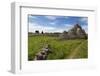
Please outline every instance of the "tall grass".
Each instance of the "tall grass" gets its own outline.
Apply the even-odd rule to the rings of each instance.
[[[67,58],[74,50],[74,49],[78,47],[78,45],[79,45],[83,42],[85,43],[83,44],[82,44],[78,50],[79,50],[78,54],[74,57],[77,58],[87,58],[87,40],[83,39],[68,40],[60,40],[56,37],[42,36],[29,36],[28,39],[28,60],[33,60],[35,56],[35,54],[39,52],[44,45],[49,44],[50,46],[51,51],[52,49],[52,53],[48,55],[48,59],[50,60],[55,59],[67,59]]]

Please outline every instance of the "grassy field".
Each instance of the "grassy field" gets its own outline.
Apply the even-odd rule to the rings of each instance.
[[[33,60],[35,56],[36,52],[37,54],[45,44],[49,44],[51,49],[53,52],[50,54],[49,54],[47,59],[49,60],[62,59],[72,59],[87,58],[88,56],[88,46],[87,48],[88,44],[88,41],[86,39],[82,39],[68,40],[60,40],[56,37],[42,36],[29,36],[28,39],[28,60]]]

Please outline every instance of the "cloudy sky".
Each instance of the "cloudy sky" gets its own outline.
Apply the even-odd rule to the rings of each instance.
[[[35,32],[35,30],[39,30],[41,33],[41,31],[46,32],[60,32],[67,31],[73,27],[76,23],[79,23],[84,30],[88,33],[88,18],[87,17],[83,17],[71,16],[51,16],[37,15],[28,15],[28,20],[29,32]]]

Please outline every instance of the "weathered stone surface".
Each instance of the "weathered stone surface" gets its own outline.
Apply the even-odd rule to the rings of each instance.
[[[53,52],[51,51],[49,45],[45,45],[40,51],[40,52],[37,53],[34,59],[35,60],[46,60],[48,55],[50,55],[48,54]]]
[[[62,32],[64,33],[60,34],[60,38],[65,39],[69,39],[82,38],[87,38],[87,35],[85,31],[84,32],[84,28],[83,30],[82,28],[79,24],[75,24],[77,25],[73,25],[75,26],[67,32]]]

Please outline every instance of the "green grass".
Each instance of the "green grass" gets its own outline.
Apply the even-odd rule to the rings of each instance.
[[[76,58],[86,58],[87,57],[88,59],[88,50],[87,52],[88,48],[87,41],[84,41],[79,47],[77,50],[78,50],[77,54],[73,57]]]
[[[42,36],[29,36],[28,39],[28,60],[33,60],[35,56],[36,52],[37,54],[45,44],[49,44],[51,49],[53,52],[52,53],[48,55],[48,59],[50,60],[61,59],[68,59],[69,55],[71,55],[72,51],[73,53],[74,51],[77,47],[77,52],[74,57],[73,59],[76,58],[87,58],[88,57],[87,48],[88,48],[87,45],[87,40],[86,39],[82,39],[68,40],[60,40],[56,37]]]

